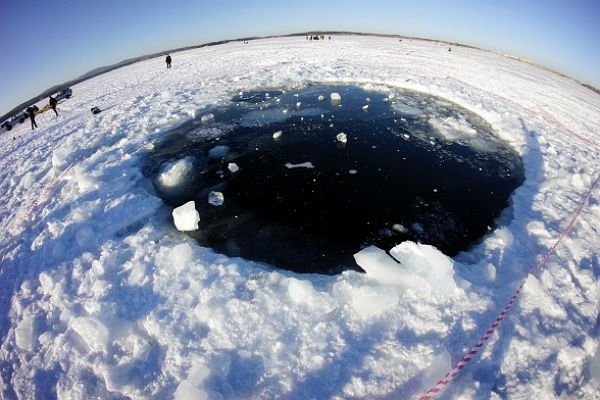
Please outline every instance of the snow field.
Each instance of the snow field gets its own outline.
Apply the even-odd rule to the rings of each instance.
[[[145,61],[104,74],[74,86],[72,99],[60,105],[58,118],[45,112],[37,121],[41,128],[32,133],[24,123],[0,138],[0,220],[2,224],[0,286],[0,393],[2,398],[37,398],[48,395],[66,399],[129,397],[134,398],[408,398],[419,393],[481,335],[527,272],[555,240],[568,217],[599,172],[600,97],[575,82],[530,65],[479,50],[457,47],[452,51],[430,42],[347,36],[316,44],[300,38],[282,38],[221,45],[173,54],[173,68],[166,72],[162,58]],[[423,91],[448,99],[484,117],[522,155],[527,177],[501,218],[501,225],[470,251],[450,260],[429,247],[405,242],[390,255],[403,263],[400,270],[389,255],[369,249],[367,275],[349,271],[337,276],[297,275],[240,259],[224,257],[199,246],[175,229],[170,209],[160,201],[140,171],[147,148],[171,128],[188,119],[207,115],[211,105],[224,104],[241,89],[288,88],[313,82],[356,83],[392,96],[394,86]],[[600,245],[600,194],[597,189],[571,232],[542,271],[528,279],[519,302],[476,361],[452,385],[444,397],[465,399],[560,398],[598,398],[600,384],[597,322],[600,299],[598,249]],[[432,122],[450,140],[467,137],[458,120]],[[182,177],[165,167],[165,182],[177,184]],[[206,118],[204,134],[219,135],[210,131],[211,118]],[[88,109],[97,105],[104,111],[94,117]],[[397,110],[409,119],[411,109]]]

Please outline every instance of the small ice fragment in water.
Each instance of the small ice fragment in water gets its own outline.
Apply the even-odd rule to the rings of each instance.
[[[210,122],[214,120],[214,114],[210,113],[206,114],[201,117],[201,121],[202,123],[206,123]]]
[[[407,134],[403,134],[403,137],[408,140],[410,137],[411,136]]]
[[[336,138],[337,140],[342,143],[346,143],[347,141],[347,135],[344,133],[342,132],[338,134],[337,133]]]
[[[401,224],[394,224],[392,227],[393,230],[398,232],[401,233],[407,233],[408,231],[408,229]]]
[[[331,102],[332,104],[337,105],[341,103],[341,97],[339,93],[334,92],[330,94]]]
[[[300,108],[302,103],[301,102],[297,102],[296,105],[297,108]]]
[[[415,223],[411,225],[412,229],[417,233],[421,234],[425,231],[424,230],[423,226],[419,223]]]
[[[198,223],[200,220],[199,214],[195,208],[195,202],[192,200],[179,207],[175,208],[172,213],[175,225],[178,230],[183,232],[186,231],[193,231],[198,229]]]
[[[364,105],[362,108],[362,110],[366,112],[367,110],[368,112],[369,105]]]
[[[272,134],[273,139],[279,139],[282,135],[282,131],[280,130]]]
[[[309,161],[305,162],[296,164],[291,164],[293,163],[287,162],[285,165],[285,167],[289,169],[298,168],[307,168],[311,169],[314,168],[314,165]]]
[[[318,101],[324,101],[325,97],[323,95],[319,95],[318,97]]]
[[[239,167],[236,163],[229,163],[227,167],[230,172],[234,173],[238,172],[240,168]]]
[[[283,115],[284,114],[287,114],[288,113],[288,109],[286,109],[282,110]]]
[[[218,145],[214,147],[208,152],[209,157],[214,158],[221,158],[228,154],[230,150],[229,146],[223,145]]]
[[[366,97],[365,101],[366,99],[366,102],[370,102],[371,101],[370,97]]]
[[[388,96],[388,100],[389,99],[391,100],[395,98],[395,94],[394,93],[390,93]]]
[[[351,173],[352,175],[357,174],[358,171],[355,169],[351,169],[348,171],[350,175]]]
[[[208,196],[208,201],[211,205],[215,206],[219,206],[223,204],[224,202],[224,196],[222,192],[211,191]]]
[[[275,101],[276,103],[280,103],[281,99],[280,98],[276,98]]]

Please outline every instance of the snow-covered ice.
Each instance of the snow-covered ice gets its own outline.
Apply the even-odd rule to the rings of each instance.
[[[272,136],[275,140],[279,139],[282,135],[282,131],[280,130],[275,132],[274,132]]]
[[[317,45],[298,36],[222,44],[176,53],[178,67],[167,72],[161,57],[126,66],[73,86],[73,97],[63,104],[59,116],[40,114],[36,132],[23,123],[0,137],[0,220],[4,230],[0,238],[0,398],[12,398],[275,399],[409,398],[431,384],[481,336],[529,270],[553,242],[599,172],[600,96],[570,79],[526,63],[490,52],[455,46],[452,52],[433,42],[362,36],[338,36]],[[159,200],[155,191],[181,184],[189,161],[176,160],[162,169],[161,183],[149,182],[140,171],[153,143],[182,122],[198,117],[203,129],[218,127],[218,120],[207,118],[212,107],[230,104],[231,93],[296,88],[316,83],[355,84],[382,93],[370,103],[387,99],[401,118],[418,118],[427,105],[403,103],[397,87],[420,91],[454,102],[482,116],[523,158],[526,180],[514,194],[496,229],[489,231],[475,247],[451,260],[425,244],[403,243],[389,253],[366,246],[358,258],[368,273],[349,271],[334,276],[300,275],[252,262],[216,254],[174,229],[170,207]],[[469,364],[444,395],[444,399],[597,398],[600,381],[600,351],[597,324],[600,306],[599,260],[600,190],[595,190],[570,232],[542,270],[529,277],[520,298],[478,358]],[[458,115],[429,121],[437,140],[457,140],[477,146]],[[311,109],[307,104],[299,110],[262,110],[282,119]],[[199,226],[193,205],[184,214],[185,228]],[[105,110],[96,116],[87,111],[95,105]]]

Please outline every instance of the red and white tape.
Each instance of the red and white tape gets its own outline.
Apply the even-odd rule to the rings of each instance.
[[[518,298],[530,274],[534,273],[542,268],[566,235],[570,232],[576,220],[585,206],[588,202],[594,190],[600,181],[600,174],[599,174],[573,213],[569,222],[565,227],[553,245],[547,251],[535,267],[533,267],[517,288],[495,320],[475,344],[465,353],[458,363],[453,366],[451,370],[447,373],[417,399],[422,400],[431,400],[440,395],[465,367],[476,356],[486,343],[494,332],[500,325]]]

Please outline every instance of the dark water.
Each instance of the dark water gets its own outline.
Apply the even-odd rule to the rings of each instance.
[[[189,233],[201,243],[230,256],[238,256],[301,272],[333,273],[356,267],[352,255],[366,245],[373,244],[387,250],[406,239],[434,245],[450,256],[466,249],[485,234],[508,203],[510,194],[523,182],[523,168],[519,156],[494,134],[490,126],[478,116],[442,99],[410,91],[379,92],[344,86],[313,86],[301,90],[244,93],[233,96],[231,105],[213,109],[214,119],[201,121],[200,117],[177,128],[158,142],[150,153],[145,173],[155,180],[164,165],[187,156],[193,156],[194,169],[188,185],[178,194],[166,193],[156,184],[157,192],[173,207],[194,199],[201,218],[199,231]],[[210,191],[223,192],[225,202],[220,206],[210,205],[207,200]],[[229,152],[222,158],[209,157],[209,151],[217,146],[228,146]],[[286,163],[299,164],[309,162],[314,168],[287,168]],[[340,103],[332,103],[330,95],[333,91],[343,96]],[[233,162],[241,168],[235,173],[229,172],[227,165]],[[347,135],[347,144],[335,138],[341,131]],[[279,139],[272,138],[276,131],[283,131]]]

